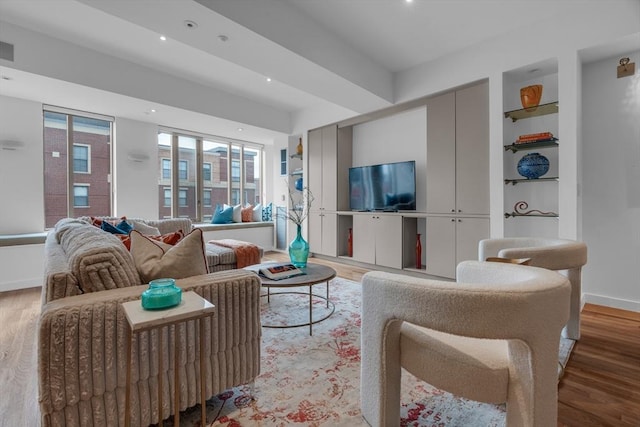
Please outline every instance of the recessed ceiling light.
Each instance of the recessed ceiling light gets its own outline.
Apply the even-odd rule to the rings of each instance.
[[[153,113],[157,112],[156,111],[156,109],[151,109],[150,111]]]
[[[220,34],[219,36],[218,34],[218,38],[221,42],[225,42],[229,40],[228,36],[224,35],[225,34]]]
[[[414,1],[412,0],[405,0],[407,4],[408,3],[412,3]]]
[[[184,23],[185,27],[186,27],[189,29],[196,29],[198,26],[199,25],[195,22],[191,20],[185,20]]]
[[[237,131],[242,132],[243,130],[243,128],[242,127],[238,127],[237,130]]]
[[[267,82],[271,82],[273,80],[269,77],[267,77],[266,80]]]
[[[161,41],[165,41],[167,40],[166,36],[162,35],[161,34],[160,39]]]

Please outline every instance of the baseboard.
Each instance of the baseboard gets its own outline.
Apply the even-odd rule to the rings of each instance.
[[[37,284],[42,282],[42,277],[37,277],[32,279],[9,282],[0,283],[0,292],[12,291],[31,288],[38,287],[42,286]]]
[[[583,302],[588,303],[605,306],[613,308],[625,310],[629,311],[640,312],[640,301],[627,300],[592,294],[585,293],[583,296]]]

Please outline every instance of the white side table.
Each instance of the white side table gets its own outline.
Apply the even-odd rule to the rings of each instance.
[[[206,407],[204,373],[205,366],[204,359],[204,325],[203,319],[214,314],[215,306],[192,291],[182,293],[182,300],[178,306],[161,310],[143,310],[140,300],[130,301],[122,304],[123,309],[130,326],[129,337],[127,341],[127,367],[126,390],[125,427],[130,427],[131,367],[132,357],[131,350],[134,334],[151,329],[174,325],[191,320],[199,319],[201,387],[201,410],[202,426],[206,425]],[[174,336],[175,348],[175,356],[174,381],[175,385],[174,412],[174,426],[180,426],[179,405],[180,400],[179,389],[179,340]],[[159,351],[158,405],[160,423],[163,419],[162,408],[162,370],[163,363],[162,356],[163,352]],[[161,330],[159,332],[159,348],[163,347]]]

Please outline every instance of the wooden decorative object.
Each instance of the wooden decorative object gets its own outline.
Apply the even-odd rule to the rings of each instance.
[[[534,110],[539,105],[541,98],[543,89],[543,85],[531,85],[520,89],[520,94],[522,106],[529,111]]]

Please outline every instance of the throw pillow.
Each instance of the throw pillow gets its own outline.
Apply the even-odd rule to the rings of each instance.
[[[273,221],[272,210],[273,203],[268,203],[270,204],[264,206],[262,212],[262,221]]]
[[[133,228],[133,226],[127,222],[126,217],[122,217],[121,221],[116,225],[116,228],[126,233],[127,235]]]
[[[225,208],[221,205],[217,205],[214,214],[212,221],[213,224],[228,224],[233,222],[233,207],[229,206]]]
[[[107,221],[102,221],[101,226],[100,226],[102,230],[113,234],[122,234],[127,235],[128,233]]]
[[[145,235],[150,239],[167,244],[172,246],[178,243],[184,236],[183,230],[178,230],[178,231],[165,234],[166,235]],[[131,243],[130,235],[119,234],[115,234],[115,236],[120,238],[125,247],[130,251]]]
[[[245,206],[247,207],[242,208],[241,212],[242,222],[252,222],[253,216],[253,206],[251,205]]]
[[[208,273],[202,230],[195,229],[174,246],[150,239],[135,230],[131,232],[131,253],[140,277],[144,283],[161,278],[170,278],[179,279]]]
[[[232,207],[233,211],[232,216],[232,221],[235,223],[242,222],[242,220],[241,209],[242,209],[240,204],[232,206],[231,206],[224,204],[225,208],[230,207]]]
[[[145,235],[152,236],[158,236],[161,234],[158,228],[150,226],[144,223],[137,221],[132,220],[131,222],[134,230],[136,230]]]
[[[253,222],[261,222],[262,220],[262,204],[257,204],[253,209],[253,216],[252,218]]]

